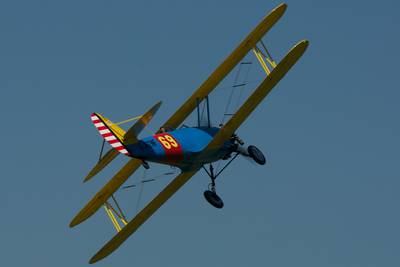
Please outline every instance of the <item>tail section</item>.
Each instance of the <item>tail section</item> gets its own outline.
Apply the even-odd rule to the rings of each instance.
[[[91,115],[91,119],[93,123],[104,139],[115,149],[119,152],[128,156],[130,156],[130,155],[123,142],[124,140],[125,131],[118,126],[119,125],[114,124],[109,120],[101,115],[96,113],[92,113]]]
[[[116,124],[101,115],[97,113],[91,113],[91,119],[93,123],[104,139],[115,149],[119,152],[128,156],[132,156],[126,148],[126,145],[132,144],[138,142],[138,138],[137,137],[150,121],[158,110],[162,102],[160,101],[151,108],[144,114],[140,118],[130,129],[126,132]],[[91,172],[86,179],[90,179],[94,175],[108,164],[116,155],[111,155],[113,156],[109,158],[105,158],[103,163],[102,158],[100,161]]]

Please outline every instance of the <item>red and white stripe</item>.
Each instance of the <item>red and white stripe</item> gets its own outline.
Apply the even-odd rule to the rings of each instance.
[[[103,121],[94,113],[91,114],[91,119],[93,123],[102,136],[110,145],[121,153],[122,153],[129,156],[129,152],[126,149],[122,143],[113,133]]]

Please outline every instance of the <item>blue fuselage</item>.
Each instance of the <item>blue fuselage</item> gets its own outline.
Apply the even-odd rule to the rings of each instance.
[[[216,127],[206,128],[188,127],[172,131],[161,133],[141,139],[139,142],[127,146],[128,151],[133,157],[148,161],[177,166],[180,167],[192,164],[203,164],[209,162],[213,162],[220,159],[231,152],[232,146],[230,141],[227,141],[222,148],[217,151],[212,151],[207,155],[202,155],[201,160],[198,156],[206,147],[210,143],[214,136],[220,129]]]

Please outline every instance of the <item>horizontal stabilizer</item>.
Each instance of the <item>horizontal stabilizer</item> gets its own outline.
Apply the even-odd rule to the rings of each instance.
[[[157,103],[145,113],[141,116],[139,120],[125,133],[124,138],[124,143],[127,144],[131,144],[137,142],[137,137],[145,127],[146,127],[160,107],[162,103],[162,101],[160,101]]]

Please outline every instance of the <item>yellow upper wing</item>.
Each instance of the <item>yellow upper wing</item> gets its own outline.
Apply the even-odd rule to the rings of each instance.
[[[215,70],[192,95],[186,101],[163,125],[163,127],[171,127],[175,128],[179,126],[192,111],[196,108],[197,100],[201,100],[205,98],[244,57],[281,17],[284,13],[287,7],[286,3],[282,3],[269,13],[238,46]],[[113,152],[109,152],[90,172],[85,179],[85,181],[89,180],[111,162],[119,153]]]
[[[171,117],[164,123],[163,127],[171,127],[175,128],[179,126],[192,111],[196,108],[197,100],[201,100],[205,98],[244,57],[280,18],[284,13],[287,7],[286,3],[282,3],[268,14],[238,46],[217,68],[203,83]]]
[[[183,172],[179,175],[171,182],[144,208],[119,232],[108,242],[91,258],[90,263],[94,263],[104,258],[110,254],[115,250],[131,235],[156,211],[180,188],[196,173],[198,169],[185,172]]]

